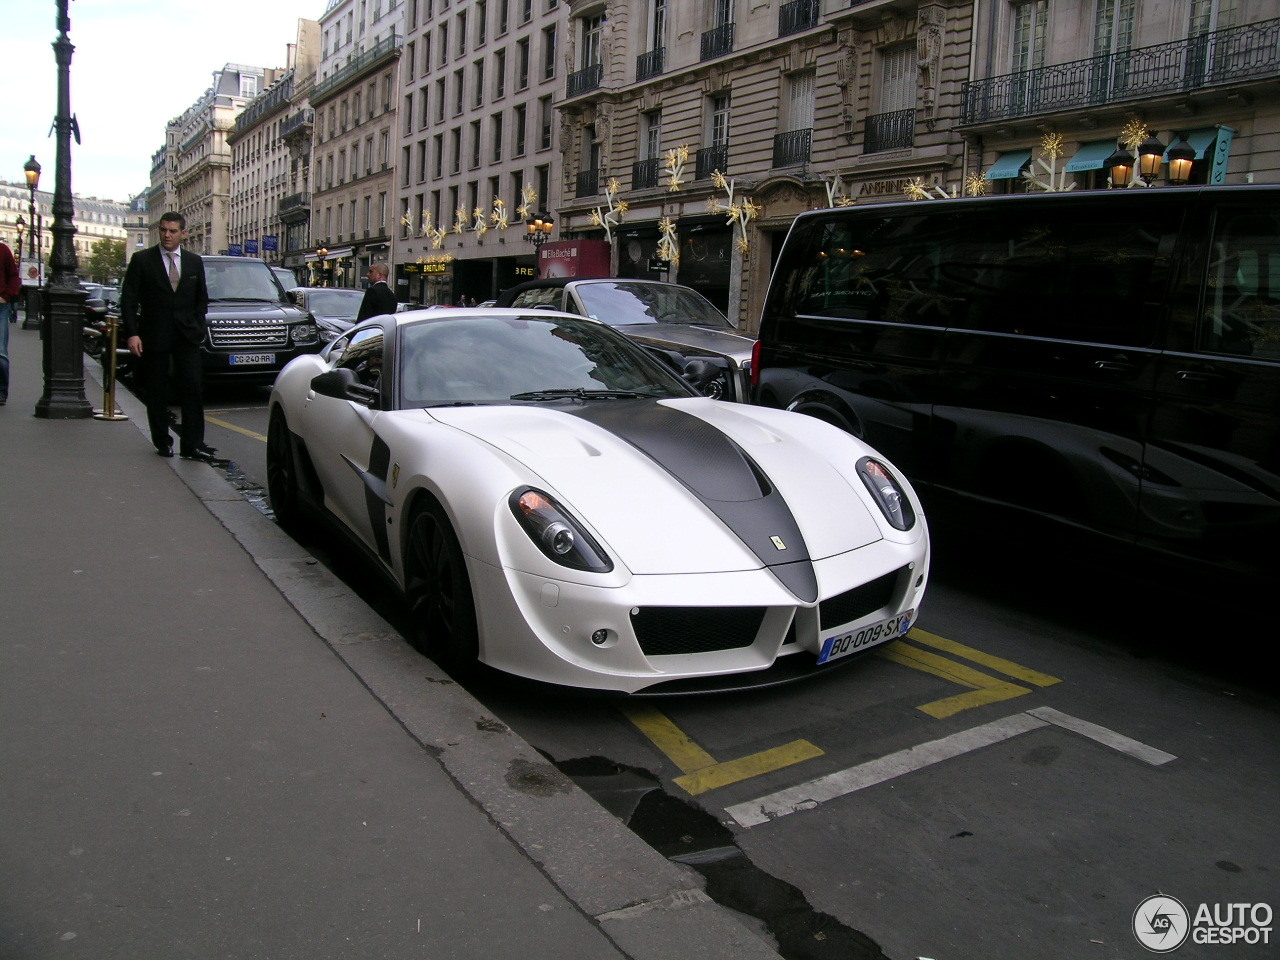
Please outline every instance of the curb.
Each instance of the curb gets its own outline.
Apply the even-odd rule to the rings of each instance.
[[[686,960],[693,955],[708,960],[780,960],[775,948],[731,910],[710,900],[696,871],[667,860],[627,828],[427,658],[414,651],[387,622],[207,465],[175,458],[164,462],[228,531],[296,611],[400,724],[447,773],[454,783],[626,956],[640,960]],[[114,399],[148,443],[145,408],[132,394],[122,390]],[[102,384],[86,362],[86,383]]]

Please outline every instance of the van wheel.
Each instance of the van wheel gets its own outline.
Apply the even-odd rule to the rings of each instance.
[[[461,546],[441,506],[433,502],[416,510],[409,522],[404,559],[405,592],[410,614],[415,645],[459,680],[473,673],[478,655],[478,630],[472,591]]]

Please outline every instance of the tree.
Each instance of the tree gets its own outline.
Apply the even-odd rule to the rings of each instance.
[[[125,265],[125,254],[126,244],[124,239],[103,238],[95,242],[85,265],[85,270],[90,280],[103,283],[118,280],[123,276]]]

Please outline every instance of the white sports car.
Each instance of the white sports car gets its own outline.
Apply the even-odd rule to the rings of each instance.
[[[321,353],[297,358],[280,373],[272,393],[268,441],[268,492],[279,521],[288,526],[314,507],[336,520],[404,593],[420,646],[450,669],[464,670],[477,661],[510,673],[556,684],[629,693],[683,692],[768,685],[809,675],[907,632],[923,597],[929,566],[929,537],[916,495],[895,468],[852,435],[805,415],[703,398],[640,347],[599,321],[560,313],[489,308],[418,311],[370,319],[346,332]]]

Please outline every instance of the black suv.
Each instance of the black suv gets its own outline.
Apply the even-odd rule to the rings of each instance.
[[[255,258],[220,256],[203,256],[209,296],[206,339],[201,349],[205,376],[272,381],[279,370],[296,356],[316,352],[322,347],[316,325],[305,313],[289,302],[286,293],[265,261]]]

